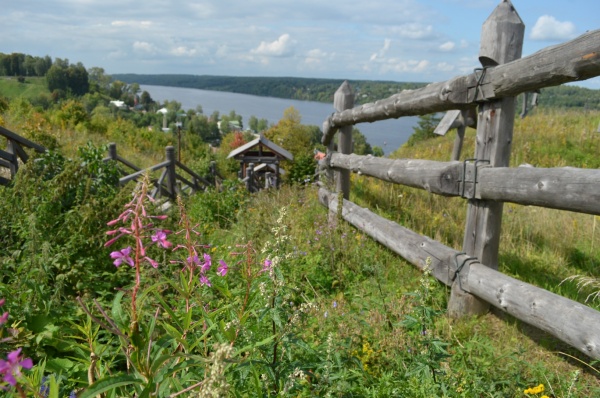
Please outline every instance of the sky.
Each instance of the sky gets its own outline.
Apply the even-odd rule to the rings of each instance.
[[[399,81],[404,82],[436,82],[472,72],[478,66],[479,40],[482,25],[501,0],[224,0],[47,0],[4,1],[0,15],[0,53],[18,52],[38,56],[67,59],[72,63],[82,62],[86,68],[101,67],[107,73],[176,74],[243,76],[281,76]],[[543,48],[570,40],[588,31],[600,28],[600,2],[596,0],[512,0],[513,4],[526,26],[523,57]],[[600,77],[576,83],[587,88],[600,89]]]

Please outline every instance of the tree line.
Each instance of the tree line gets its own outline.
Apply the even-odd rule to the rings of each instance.
[[[329,79],[282,77],[249,77],[171,74],[150,75],[134,74],[117,74],[112,77],[127,83],[136,82],[140,84],[168,86],[201,89],[300,100],[305,100],[328,103],[333,102],[333,95],[342,83],[344,79]],[[539,106],[549,108],[573,108],[600,109],[600,90],[595,90],[569,85],[544,88],[539,97]],[[408,89],[415,89],[424,87],[427,83],[359,80],[348,80],[356,94],[355,104],[362,104],[379,100]]]

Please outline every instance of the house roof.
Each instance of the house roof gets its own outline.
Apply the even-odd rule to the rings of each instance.
[[[291,153],[272,142],[261,135],[256,139],[250,142],[239,147],[231,152],[230,153],[227,158],[232,158],[242,154],[257,146],[262,146],[266,147],[276,154],[291,161],[293,160],[293,156]]]
[[[256,173],[262,171],[267,168],[271,170],[269,171],[276,172],[277,169],[275,165],[271,164],[263,163],[259,165],[253,168]],[[286,174],[286,171],[282,168],[280,166],[279,170],[279,174],[284,175]]]

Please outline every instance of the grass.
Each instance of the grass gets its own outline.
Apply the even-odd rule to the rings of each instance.
[[[334,375],[329,392],[332,396],[481,397],[524,397],[524,389],[543,383],[549,396],[561,397],[596,396],[600,393],[600,380],[589,359],[546,334],[495,310],[484,316],[453,321],[443,315],[449,291],[446,287],[429,281],[412,266],[346,223],[331,223],[325,210],[318,202],[315,187],[285,186],[277,191],[259,192],[218,215],[230,222],[205,221],[193,206],[222,206],[197,196],[189,199],[190,216],[202,232],[202,241],[221,253],[241,251],[240,244],[259,259],[260,249],[273,239],[272,227],[278,223],[278,210],[285,207],[289,258],[283,270],[292,290],[317,306],[299,333],[311,348],[324,346],[331,339],[337,356],[350,359]],[[597,278],[600,258],[600,239],[594,216],[554,210],[505,204],[499,270],[514,277],[580,301],[585,301],[588,291],[580,291],[575,282],[560,282],[575,273]],[[516,123],[511,164],[529,163],[539,167],[596,167],[600,134],[595,133],[599,112],[539,112]],[[462,244],[466,208],[463,199],[438,197],[419,190],[397,186],[353,175],[351,200],[459,250]],[[450,134],[396,151],[395,157],[447,160],[452,152],[453,138]],[[50,116],[43,124],[71,153],[90,139],[98,143],[106,143],[104,134],[89,134],[84,127],[58,129]],[[127,160],[138,155],[140,164],[156,162],[145,156],[145,151],[129,147],[124,139],[118,150]],[[462,158],[469,158],[474,149],[474,130],[468,130]],[[406,325],[409,318],[426,328],[413,330]],[[309,383],[319,384],[323,374],[315,371]],[[25,125],[18,121],[14,127],[17,132]],[[431,372],[427,366],[438,366],[437,372]],[[35,119],[28,118],[26,123],[34,125]],[[307,388],[302,396],[312,396]]]
[[[46,84],[45,78],[35,77],[29,77],[25,78],[25,82],[23,83],[18,82],[16,77],[0,77],[0,94],[8,98],[16,98],[20,97],[28,99],[38,98],[40,94],[49,94]]]

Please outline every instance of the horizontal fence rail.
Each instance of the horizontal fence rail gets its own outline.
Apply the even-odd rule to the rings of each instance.
[[[19,168],[19,161],[26,164],[30,157],[22,147],[32,149],[39,153],[44,153],[47,149],[43,146],[33,142],[9,130],[2,126],[0,126],[0,136],[7,138],[7,147],[6,151],[0,149],[0,167],[8,168],[11,178],[9,179],[0,176],[0,185],[9,185]]]
[[[447,196],[459,196],[469,199],[483,199],[529,205],[600,215],[600,172],[595,169],[583,169],[567,167],[557,168],[545,168],[523,167],[512,168],[502,167],[487,167],[485,162],[481,162],[477,165],[473,162],[445,162],[411,159],[389,159],[370,156],[348,155],[333,153],[325,159],[329,167],[353,171],[360,174],[374,177],[389,182],[426,190],[432,193]]]
[[[597,331],[600,330],[600,313],[584,305],[505,275],[475,261],[465,261],[468,257],[463,253],[448,247],[434,240],[403,227],[349,201],[343,200],[341,215],[345,220],[397,254],[401,256],[421,270],[425,268],[428,258],[431,262],[430,271],[435,278],[450,287],[455,279],[459,279],[462,289],[483,299],[494,306],[521,320],[530,323],[565,342],[594,359],[600,359],[600,336]],[[319,201],[332,212],[338,212],[338,195],[321,188],[319,192]],[[465,262],[459,273],[456,269]]]
[[[117,154],[116,144],[110,143],[108,150],[108,156],[102,161],[115,161],[126,166],[135,171],[129,175],[125,170],[120,169],[123,176],[119,180],[119,185],[124,185],[131,181],[135,181],[147,174],[163,169],[162,173],[158,179],[151,180],[154,186],[150,196],[154,198],[160,197],[164,195],[171,199],[175,199],[178,193],[185,192],[191,194],[205,190],[208,186],[216,186],[219,176],[213,163],[210,168],[216,183],[211,183],[208,179],[199,175],[182,163],[176,160],[174,147],[170,146],[166,147],[165,152],[166,160],[157,164],[144,169],[141,169]],[[186,173],[186,175],[177,172],[177,169]]]
[[[355,108],[336,112],[325,121],[322,141],[324,145],[328,145],[336,131],[341,127],[364,122],[371,122],[398,117],[420,115],[451,110],[471,108],[477,102],[513,96],[529,91],[573,81],[583,80],[600,75],[600,30],[594,30],[566,43],[541,50],[527,57],[494,67],[485,68],[480,71],[444,82],[434,83],[419,89],[403,91],[386,99],[362,105]]]

